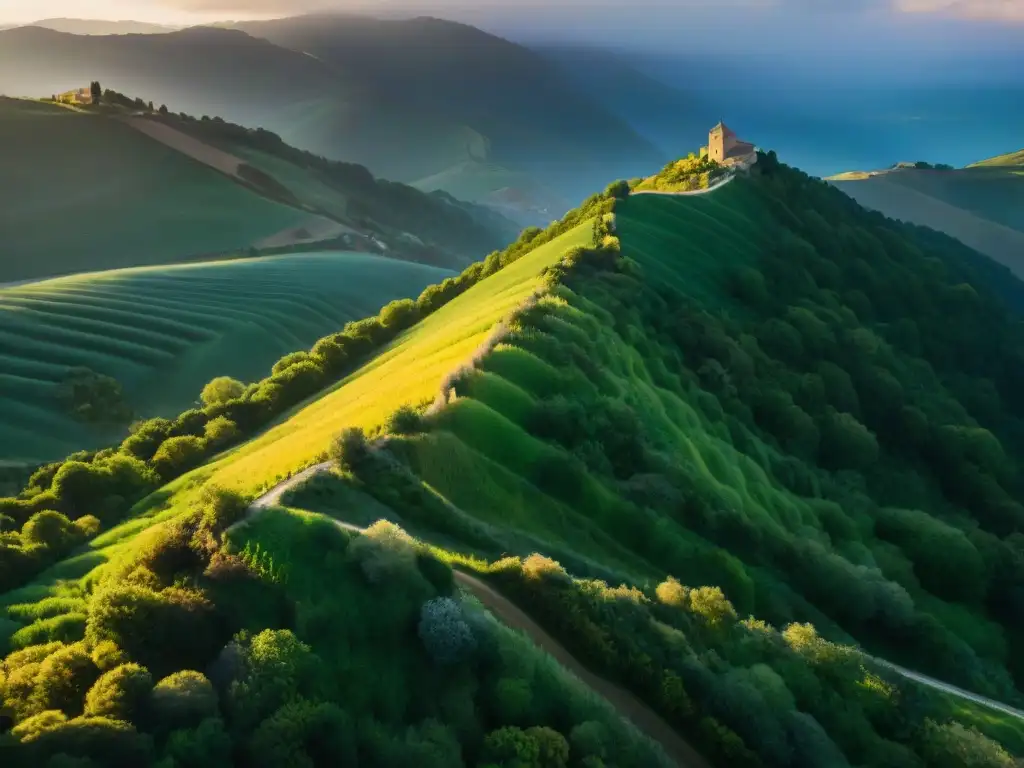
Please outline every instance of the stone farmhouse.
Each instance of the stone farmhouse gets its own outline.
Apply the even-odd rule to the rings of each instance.
[[[91,105],[93,102],[92,92],[90,87],[86,87],[75,90],[62,93],[58,95],[56,100],[63,103],[74,104]]]

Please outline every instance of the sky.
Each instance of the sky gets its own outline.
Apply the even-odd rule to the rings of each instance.
[[[777,9],[783,15],[842,13],[846,15],[882,14],[894,18],[911,15],[1018,22],[1024,23],[1024,0],[635,0],[631,3],[607,2],[603,0],[563,0],[554,4],[543,0],[0,0],[0,23],[20,23],[51,17],[126,19],[173,24],[201,23],[212,19],[269,17],[289,15],[305,11],[355,8],[361,11],[403,6],[416,12],[443,15],[507,16],[514,11],[518,15],[524,12],[581,12],[585,14],[603,13],[613,6],[628,6],[634,20],[638,11],[655,13],[662,19],[682,19],[689,12],[712,11],[730,6],[751,6]]]
[[[664,51],[713,46],[735,47],[746,52],[831,52],[884,50],[907,46],[914,52],[931,50],[936,53],[1024,49],[1024,0],[344,0],[0,0],[0,24],[22,23],[49,17],[124,19],[180,25],[199,24],[216,20],[278,17],[319,10],[342,10],[381,15],[431,15],[470,23],[522,42],[571,41],[604,43],[618,39],[627,47],[645,45]]]

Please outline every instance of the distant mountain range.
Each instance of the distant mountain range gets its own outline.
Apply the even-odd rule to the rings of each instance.
[[[671,157],[681,156],[697,149],[706,137],[709,128],[724,117],[703,93],[683,91],[654,78],[640,69],[631,55],[589,46],[543,46],[534,49],[558,68],[559,72],[577,88],[621,119],[627,122],[645,138]]]
[[[32,26],[45,28],[70,34],[83,35],[157,34],[168,33],[181,27],[128,20],[111,21],[90,19],[58,18],[51,18],[36,21],[24,26]]]
[[[221,116],[233,122],[270,129],[294,145],[328,157],[363,164],[380,176],[410,183],[443,179],[449,192],[466,191],[468,175],[481,203],[496,195],[503,200],[525,197],[574,202],[610,177],[629,177],[653,172],[668,155],[545,56],[469,26],[428,18],[394,21],[342,16],[310,16],[266,22],[246,22],[219,28],[203,27],[157,34],[96,37],[29,26],[0,32],[0,94],[39,96],[78,87],[98,78],[106,87],[168,105],[174,111]],[[525,174],[529,190],[507,187],[514,174]]]

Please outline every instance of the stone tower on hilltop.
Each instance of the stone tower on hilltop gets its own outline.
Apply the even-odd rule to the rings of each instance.
[[[731,165],[747,161],[757,151],[753,144],[738,140],[736,134],[721,121],[709,133],[709,144],[701,149],[701,157],[706,157],[723,165]]]

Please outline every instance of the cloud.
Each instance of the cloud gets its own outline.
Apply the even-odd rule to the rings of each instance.
[[[302,13],[331,10],[384,15],[408,15],[427,14],[459,18],[472,17],[491,17],[514,18],[523,14],[566,13],[585,8],[589,14],[611,12],[622,7],[622,0],[563,0],[553,5],[547,0],[150,0],[175,11],[208,15],[223,14],[245,16],[296,15]],[[638,13],[661,14],[677,19],[696,12],[711,12],[724,6],[749,8],[773,12],[782,17],[795,13],[807,16],[840,13],[847,15],[870,15],[902,13],[977,20],[1024,21],[1024,0],[634,0],[629,6],[631,19]]]
[[[912,13],[930,13],[968,19],[998,21],[1024,21],[1024,0],[897,0],[897,6],[899,10]]]
[[[161,5],[179,11],[194,13],[228,13],[249,16],[273,14],[298,14],[307,12],[337,8],[341,4],[327,0],[158,0]]]

